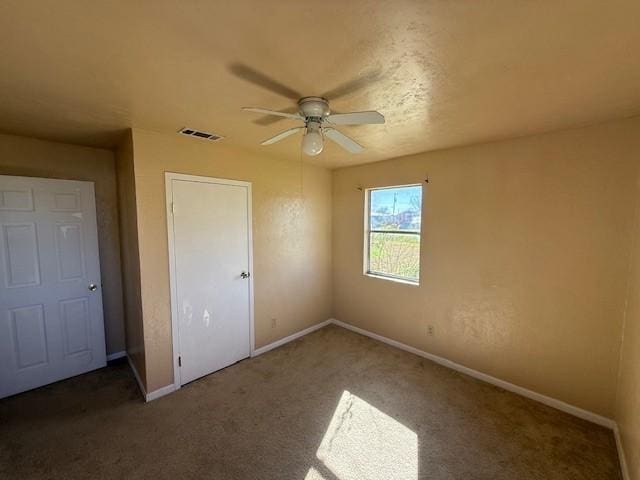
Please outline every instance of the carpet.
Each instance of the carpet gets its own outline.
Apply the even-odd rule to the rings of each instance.
[[[180,391],[144,404],[127,362],[113,361],[108,367],[0,401],[0,479],[243,479],[356,480],[477,479],[621,479],[614,438],[611,431],[339,327],[331,325],[253,359],[246,360],[184,386]]]

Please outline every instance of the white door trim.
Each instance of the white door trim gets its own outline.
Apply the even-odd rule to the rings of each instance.
[[[248,229],[248,254],[250,275],[249,280],[250,349],[250,355],[254,357],[255,343],[254,316],[253,250],[252,233],[252,183],[250,182],[168,172],[165,172],[165,193],[169,262],[172,334],[174,378],[174,389],[181,389],[180,370],[178,360],[180,353],[179,348],[180,344],[179,333],[175,256],[173,210],[172,200],[173,196],[173,180],[179,180],[195,182],[247,187],[248,199],[247,203]]]

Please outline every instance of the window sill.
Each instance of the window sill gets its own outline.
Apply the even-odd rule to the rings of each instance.
[[[378,279],[385,280],[408,285],[417,287],[420,286],[419,281],[415,281],[398,278],[369,272],[365,272],[364,275],[368,277]]]

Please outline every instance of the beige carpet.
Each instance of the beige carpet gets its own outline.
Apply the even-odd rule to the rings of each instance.
[[[0,401],[0,479],[113,479],[117,478],[192,479],[408,480],[423,479],[620,479],[613,436],[610,431],[457,373],[423,359],[337,327],[330,326],[262,356],[242,362],[184,387],[178,392],[147,404],[143,403],[129,368],[123,363]]]

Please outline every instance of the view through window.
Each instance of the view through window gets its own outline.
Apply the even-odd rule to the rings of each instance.
[[[405,280],[417,283],[419,279],[420,261],[420,246],[422,191],[422,185],[401,186],[371,189],[367,190],[368,199],[366,242],[367,247],[366,264],[365,269],[368,274]]]

